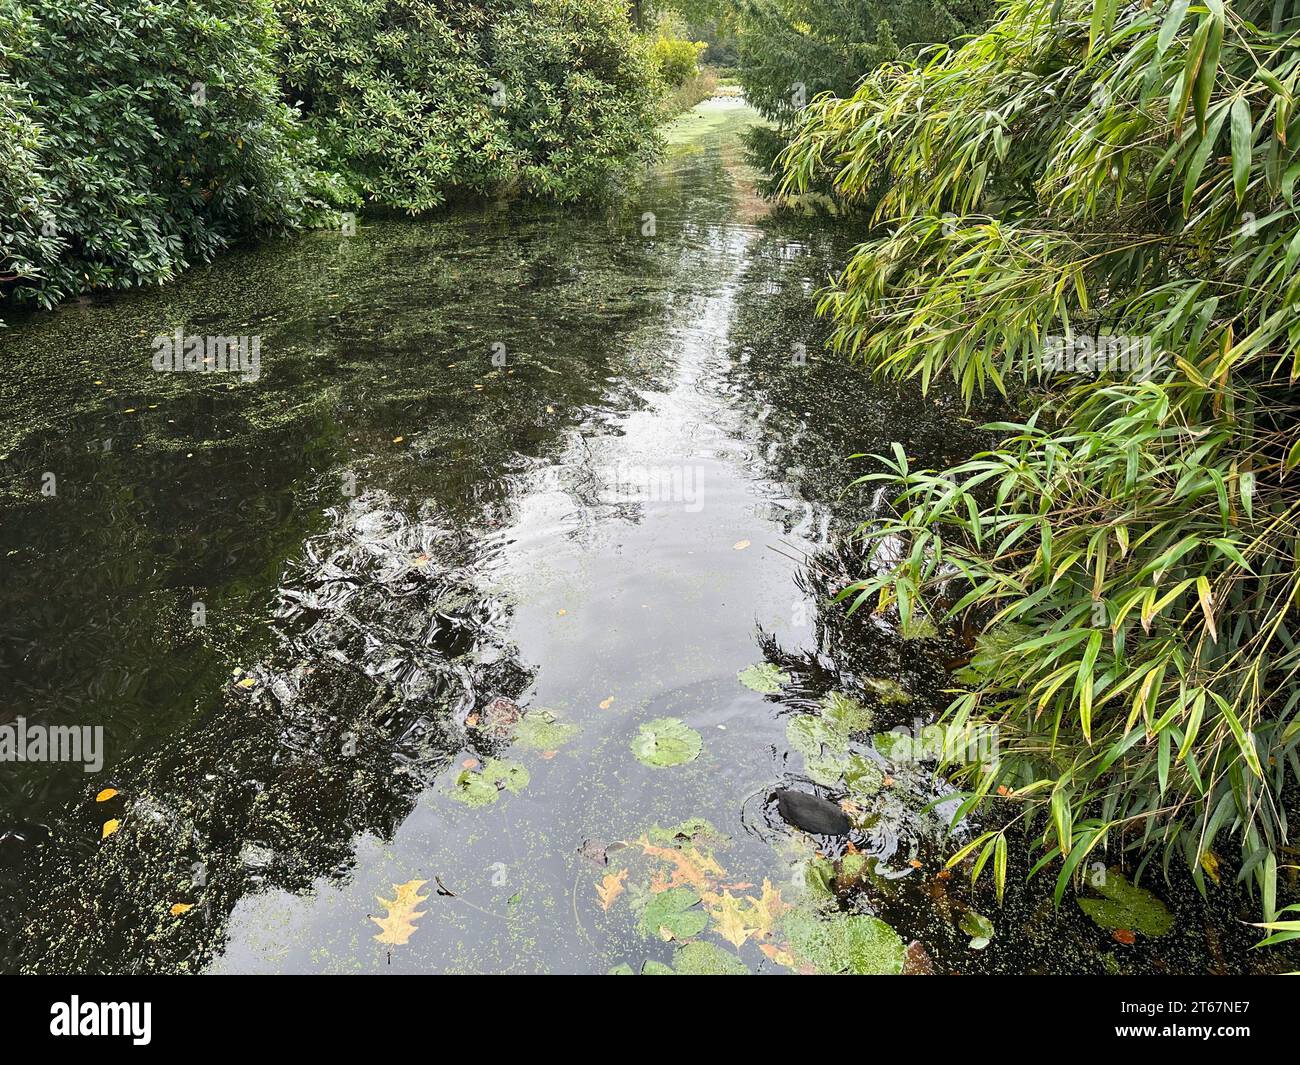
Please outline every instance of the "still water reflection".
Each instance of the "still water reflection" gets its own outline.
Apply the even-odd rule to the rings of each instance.
[[[880,731],[941,707],[944,649],[826,604],[862,560],[847,534],[880,503],[845,486],[894,440],[927,465],[978,446],[972,423],[950,402],[876,384],[824,353],[812,295],[847,252],[845,233],[767,216],[743,164],[738,133],[755,118],[742,103],[719,99],[678,120],[665,160],[615,208],[585,215],[499,205],[436,220],[373,222],[352,238],[317,234],[234,254],[162,291],[127,294],[21,322],[0,337],[4,346],[0,654],[8,698],[0,719],[105,726],[106,768],[7,764],[0,782],[3,968],[16,971],[595,971],[674,958],[675,944],[642,929],[646,888],[618,875],[643,833],[703,817],[711,826],[693,866],[718,862],[702,892],[756,898],[765,879],[793,901],[816,853],[842,859],[845,841],[804,837],[776,818],[771,795],[781,785],[841,798],[791,746],[790,720],[820,710],[831,691],[864,701]],[[968,951],[963,915],[992,903],[941,877],[945,786],[919,768],[891,766],[856,735],[850,748],[888,777],[851,840],[872,875],[831,886],[843,906],[884,917],[904,940],[921,940],[939,968],[1107,969],[1115,964],[1106,935],[1025,895],[985,954]],[[149,372],[150,338],[175,331],[261,336],[260,379]],[[644,722],[676,718],[701,736],[701,755],[671,769],[642,765],[630,748]],[[761,931],[712,937],[750,971],[789,971],[783,942]],[[379,941],[374,921],[411,881],[425,881],[406,943]],[[762,664],[786,679],[775,694],[752,690],[736,675]],[[1196,911],[1184,947],[1207,966]],[[911,697],[880,699],[883,681]],[[513,706],[538,716],[522,731]]]

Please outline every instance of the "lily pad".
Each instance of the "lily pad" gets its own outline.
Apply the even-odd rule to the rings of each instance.
[[[656,842],[678,845],[692,844],[703,839],[720,842],[728,839],[705,818],[693,817],[671,827],[651,826],[647,833],[649,839]]]
[[[776,694],[786,684],[790,682],[790,674],[781,671],[774,663],[763,662],[749,667],[739,672],[737,678],[743,685],[760,694]]]
[[[872,916],[838,914],[828,919],[802,907],[787,914],[782,924],[795,957],[825,974],[892,975],[901,973],[905,955],[905,944],[889,925]]]
[[[641,725],[638,735],[632,740],[631,748],[636,757],[645,765],[658,768],[677,766],[694,760],[702,751],[702,740],[700,734],[677,718],[660,718]]]
[[[873,727],[874,715],[872,711],[857,699],[837,691],[832,691],[822,699],[822,718],[833,724],[840,731],[846,734],[869,731]]]
[[[1097,877],[1089,882],[1104,897],[1100,898],[1078,897],[1078,905],[1096,924],[1108,930],[1127,929],[1152,937],[1164,936],[1173,928],[1173,917],[1163,902],[1151,891],[1132,884],[1118,868],[1106,869],[1104,877]]]
[[[943,724],[931,724],[923,727],[918,735],[914,735],[903,727],[873,736],[873,745],[879,753],[895,762],[917,763],[927,761],[951,761],[958,757],[969,738],[958,726]]]
[[[517,794],[528,785],[530,778],[528,770],[520,763],[504,759],[490,759],[480,771],[464,770],[456,777],[451,793],[452,798],[472,807],[480,807],[495,804],[502,789]]]
[[[855,799],[863,800],[879,793],[885,784],[885,774],[874,762],[863,756],[854,754],[849,756],[841,774],[844,786]]]
[[[787,723],[787,738],[792,748],[808,756],[818,756],[823,748],[836,752],[847,752],[851,734],[869,731],[873,721],[872,713],[857,701],[833,692],[824,702],[820,713],[801,714],[790,718]]]
[[[888,678],[864,677],[864,684],[882,705],[903,705],[911,702],[911,697],[898,682]]]
[[[971,950],[982,950],[989,945],[995,934],[995,929],[990,919],[974,910],[967,910],[963,915],[960,922],[961,929],[972,937],[968,945]]]
[[[803,714],[790,718],[787,723],[787,739],[791,747],[805,756],[807,773],[817,783],[830,787],[839,786],[850,772],[863,784],[862,791],[874,793],[883,782],[883,775],[864,758],[849,755],[851,734],[870,730],[873,719],[872,712],[857,700],[838,692],[832,692],[824,699],[820,713]]]
[[[674,957],[674,968],[678,974],[685,975],[717,976],[730,975],[750,975],[748,967],[736,956],[705,940],[685,944],[676,950]]]
[[[515,731],[515,742],[529,749],[548,751],[558,748],[573,738],[581,730],[577,725],[560,721],[552,711],[545,709],[535,709],[526,713],[519,722]]]
[[[649,935],[668,939],[683,940],[699,934],[708,926],[708,914],[702,909],[692,909],[700,903],[700,896],[693,890],[684,886],[670,889],[654,894],[646,906],[641,919],[642,931]]]

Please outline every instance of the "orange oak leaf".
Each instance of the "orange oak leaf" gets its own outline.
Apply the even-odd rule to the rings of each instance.
[[[628,869],[622,869],[618,873],[606,874],[596,889],[597,893],[601,901],[602,909],[607,911],[617,898],[625,891],[624,884],[629,874]]]

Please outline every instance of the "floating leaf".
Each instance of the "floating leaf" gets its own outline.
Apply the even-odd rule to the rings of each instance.
[[[613,902],[625,891],[624,884],[629,874],[628,869],[623,869],[616,873],[606,874],[596,889],[602,905],[603,910],[608,911]]]
[[[714,922],[714,930],[723,938],[739,949],[749,937],[759,931],[758,927],[747,922],[747,907],[728,890],[717,901],[716,905],[710,908],[709,913]]]
[[[911,697],[897,681],[887,678],[865,677],[864,683],[882,705],[903,705],[911,702]]]
[[[967,910],[963,915],[960,922],[960,926],[963,931],[972,937],[968,945],[970,949],[981,950],[988,946],[995,934],[995,930],[991,920],[973,910]]]
[[[503,759],[490,759],[479,772],[467,768],[456,777],[451,793],[452,798],[474,808],[496,803],[501,789],[517,794],[528,785],[530,778],[528,770],[520,763]]]
[[[173,916],[179,916],[193,908],[192,904],[182,903],[174,903],[170,908],[170,914]]]
[[[659,718],[641,725],[638,735],[632,740],[631,749],[639,761],[648,766],[661,768],[685,764],[695,759],[701,753],[702,745],[700,734],[677,718]]]
[[[1105,875],[1090,880],[1091,886],[1101,893],[1102,898],[1078,897],[1078,905],[1097,925],[1109,930],[1124,929],[1155,937],[1167,934],[1173,927],[1173,918],[1166,906],[1154,893],[1133,884],[1115,867],[1106,870]]]
[[[120,826],[120,819],[110,819],[103,824],[102,828],[101,839],[106,838],[117,832]]]
[[[743,550],[749,547],[752,542],[747,539],[743,539],[736,542],[733,546],[733,550]]]
[[[771,960],[781,965],[793,968],[797,964],[793,955],[775,944],[769,943],[760,944],[760,950]]]
[[[535,709],[526,713],[520,721],[515,732],[515,742],[527,748],[552,752],[572,739],[581,729],[575,724],[561,722],[552,711],[545,709]]]
[[[737,975],[749,975],[749,970],[740,959],[712,943],[705,941],[698,941],[685,944],[678,948],[674,955],[674,966],[677,973],[683,975],[710,976]]]
[[[791,681],[789,674],[781,671],[775,664],[764,662],[749,667],[739,672],[737,678],[743,685],[760,694],[774,694],[780,691],[781,687]]]
[[[104,802],[109,800],[116,796],[118,793],[117,789],[111,788],[105,788],[98,793],[95,798],[95,802]]]
[[[391,901],[377,896],[378,901],[389,911],[385,918],[370,917],[371,921],[380,927],[381,932],[374,937],[376,941],[392,945],[406,944],[415,929],[414,921],[425,914],[417,908],[428,898],[419,894],[419,889],[426,884],[427,880],[414,880],[401,884],[393,884],[395,895]]]
[[[695,909],[701,900],[695,891],[687,887],[676,887],[661,892],[652,896],[643,913],[641,923],[642,930],[647,934],[666,939],[686,939],[699,934],[708,926],[708,915],[701,909]]]
[[[826,920],[803,908],[789,912],[782,923],[782,928],[789,940],[791,953],[800,961],[810,965],[823,974],[893,975],[901,972],[905,953],[903,941],[887,924],[871,916],[838,914]]]
[[[668,878],[660,871],[651,879],[650,889],[653,893],[688,884],[701,891],[706,889],[712,881],[724,876],[725,872],[707,850],[694,847],[655,846],[644,836],[639,842],[642,847],[643,854],[658,858],[671,864],[674,868]]]
[[[756,899],[749,895],[752,904],[759,934],[773,934],[777,918],[791,907],[781,899],[780,890],[773,887],[769,879],[764,878],[761,897]]]
[[[478,728],[487,735],[499,739],[508,738],[523,715],[521,708],[511,700],[498,695],[486,705],[478,716]]]
[[[614,701],[614,696],[609,696],[598,704],[601,710],[609,709]]]

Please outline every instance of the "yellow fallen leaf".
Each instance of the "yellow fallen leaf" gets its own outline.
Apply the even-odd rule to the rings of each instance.
[[[373,938],[379,942],[395,945],[406,944],[415,930],[414,921],[424,915],[424,911],[416,909],[429,897],[419,895],[420,888],[426,884],[427,880],[414,880],[401,884],[392,884],[396,895],[391,901],[377,896],[378,901],[389,911],[385,918],[370,917],[371,921],[379,925],[382,931]]]
[[[193,908],[192,904],[182,903],[175,903],[170,908],[170,912],[172,916],[179,916]]]
[[[606,874],[596,889],[602,905],[603,910],[608,911],[613,902],[625,891],[624,882],[630,873],[626,868],[615,874]]]
[[[567,610],[562,608],[557,611],[557,616],[563,616],[567,615]]]
[[[614,701],[614,697],[610,696],[600,702],[598,706],[602,709],[609,709]]]
[[[765,943],[760,945],[762,952],[770,959],[779,964],[790,967],[794,967],[796,961],[789,952],[771,943]]]
[[[393,438],[392,443],[398,444],[404,441],[404,437],[400,435]]]
[[[694,888],[706,901],[714,901],[704,897],[709,894],[710,881],[725,877],[725,872],[711,854],[694,849],[689,852],[671,847],[658,846],[650,843],[647,836],[642,836],[637,842],[642,848],[643,854],[671,863],[674,867],[670,877],[662,871],[656,871],[649,884],[651,892],[656,893],[686,884]]]
[[[761,896],[757,899],[752,896],[747,896],[750,902],[756,937],[773,933],[777,917],[791,906],[781,898],[780,890],[772,885],[769,879],[765,878],[763,882]]]
[[[743,550],[749,547],[751,543],[751,541],[744,539],[737,542],[733,545],[733,550]]]
[[[246,677],[237,682],[237,686],[247,689],[253,688],[257,682],[255,677]]]
[[[742,906],[742,901],[726,890],[716,906],[709,911],[715,923],[715,931],[734,946],[739,949],[749,937],[761,930],[747,920],[747,908]]]
[[[101,839],[104,839],[118,831],[120,824],[120,819],[111,819],[103,824],[102,829]]]
[[[117,795],[118,793],[117,789],[111,788],[105,788],[98,793],[95,798],[95,801],[100,802],[105,802]]]

